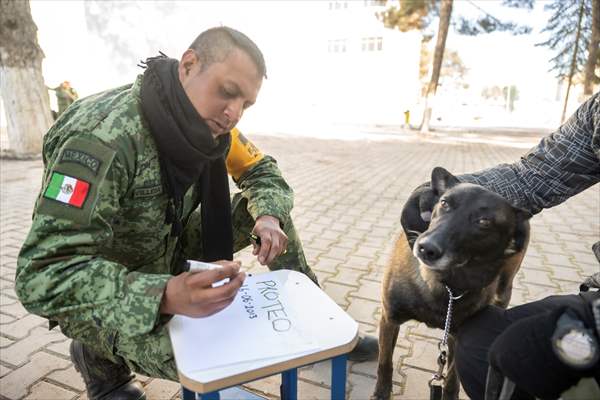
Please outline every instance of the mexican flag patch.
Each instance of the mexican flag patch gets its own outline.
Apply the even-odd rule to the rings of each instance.
[[[81,209],[88,195],[90,185],[88,182],[55,172],[53,171],[50,182],[43,196]]]

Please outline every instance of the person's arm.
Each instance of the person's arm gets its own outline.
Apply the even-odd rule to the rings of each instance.
[[[232,146],[227,158],[227,165],[228,169],[247,204],[247,210],[256,223],[253,232],[261,238],[260,250],[255,249],[255,253],[262,264],[267,264],[284,251],[287,245],[287,237],[282,229],[290,217],[290,213],[293,206],[293,192],[283,177],[275,159],[264,154],[235,128],[232,132]]]
[[[519,160],[511,164],[502,164],[474,173],[457,176],[461,181],[479,184],[499,194],[516,206],[535,214],[546,208],[560,204],[572,196],[600,181],[600,94],[596,94],[580,106],[571,118],[554,133],[542,139],[540,143],[527,153]],[[415,189],[406,202],[402,212],[401,223],[411,247],[418,235],[427,229],[432,209],[439,197],[431,189],[428,183],[424,183]]]
[[[288,221],[293,205],[293,192],[283,177],[275,159],[269,156],[266,156],[247,171],[240,179],[236,181],[237,186],[242,190],[242,196],[248,200],[248,210],[251,216],[255,219],[261,216],[267,215],[272,216],[278,219],[282,226]]]
[[[32,313],[58,321],[64,318],[95,323],[100,328],[115,330],[126,336],[133,336],[148,333],[155,327],[165,286],[171,276],[167,274],[148,274],[130,271],[122,265],[100,256],[102,247],[110,245],[113,235],[110,223],[119,208],[119,199],[125,192],[129,176],[123,161],[114,150],[97,141],[77,139],[67,141],[48,170],[34,213],[31,230],[19,254],[16,281],[16,291],[25,308]],[[87,156],[87,166],[77,163],[60,161],[66,149]]]
[[[578,108],[568,121],[555,132],[541,140],[540,143],[517,161],[511,164],[503,164],[471,174],[459,176],[459,180],[479,184],[501,195],[517,206],[536,214],[543,209],[555,206],[600,181],[600,95],[596,94]]]
[[[293,192],[282,176],[275,159],[269,156],[265,156],[258,148],[235,128],[232,132],[232,146],[227,158],[227,167],[242,195],[248,202],[248,211],[255,220],[264,215],[269,215],[278,219],[282,225],[286,223],[293,205]]]

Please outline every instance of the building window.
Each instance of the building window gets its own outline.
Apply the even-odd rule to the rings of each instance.
[[[336,39],[334,40],[329,40],[328,43],[328,52],[331,53],[345,53],[347,50],[347,40],[345,39]]]
[[[362,38],[361,43],[361,51],[366,52],[376,51],[380,51],[382,50],[382,46],[383,38],[381,37],[365,37],[367,38]]]
[[[336,10],[347,9],[348,7],[348,1],[329,1],[328,6],[329,4],[329,10]]]

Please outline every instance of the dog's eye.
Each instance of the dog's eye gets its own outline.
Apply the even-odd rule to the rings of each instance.
[[[445,199],[441,199],[440,202],[441,207],[445,210],[449,209],[450,207],[448,203]]]
[[[491,226],[491,220],[486,218],[480,218],[478,221],[479,226],[483,228],[486,228]]]

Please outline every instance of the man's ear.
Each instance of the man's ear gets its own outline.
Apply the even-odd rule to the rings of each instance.
[[[200,67],[200,61],[195,51],[191,49],[187,49],[183,54],[179,63],[178,70],[179,77],[181,81],[190,75],[191,72],[194,67]]]
[[[442,167],[436,167],[432,170],[431,181],[431,186],[435,193],[439,197],[446,191],[452,187],[460,183],[460,181],[452,174]]]

